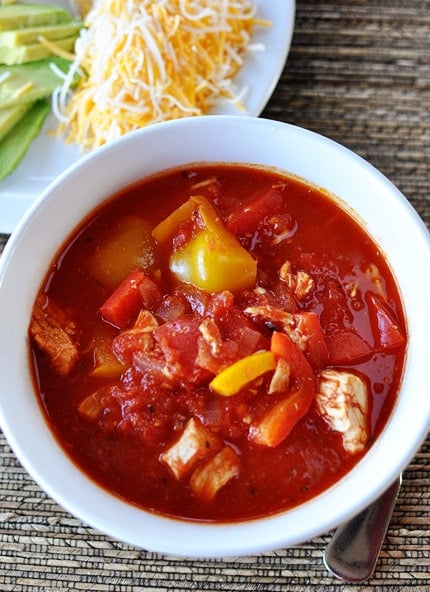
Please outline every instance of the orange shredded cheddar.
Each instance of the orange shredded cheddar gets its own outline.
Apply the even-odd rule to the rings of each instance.
[[[268,26],[268,22],[257,19],[255,3],[250,0],[98,0],[86,15],[83,29],[75,45],[76,56],[71,71],[81,69],[86,74],[75,91],[70,91],[67,80],[55,98],[54,112],[60,120],[59,130],[69,142],[74,142],[84,151],[93,149],[134,130],[159,121],[208,113],[220,100],[229,100],[242,110],[246,89],[236,90],[233,79],[241,67],[248,51],[262,49],[251,44],[251,37],[255,26]]]

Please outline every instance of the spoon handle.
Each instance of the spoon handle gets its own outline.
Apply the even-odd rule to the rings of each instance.
[[[338,578],[346,582],[355,583],[367,580],[373,573],[388,527],[401,485],[401,474],[396,481],[373,503],[354,518],[339,526],[326,548],[324,555],[324,563],[329,572]]]

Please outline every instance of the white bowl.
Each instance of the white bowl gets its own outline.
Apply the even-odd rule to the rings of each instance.
[[[402,194],[380,173],[358,156],[331,140],[294,126],[261,119],[223,116],[211,116],[163,123],[131,134],[91,154],[69,169],[48,187],[32,207],[13,234],[0,260],[0,369],[1,383],[0,410],[1,426],[14,451],[26,469],[43,489],[63,507],[86,523],[108,535],[142,548],[176,556],[199,557],[227,557],[266,551],[297,544],[327,531],[356,514],[379,495],[410,462],[428,432],[430,423],[430,400],[427,394],[430,274],[430,239],[424,224]],[[400,395],[386,426],[370,450],[354,469],[328,491],[292,510],[267,518],[232,524],[215,524],[180,521],[148,513],[124,502],[99,487],[82,473],[61,449],[46,423],[34,392],[30,371],[27,333],[32,306],[41,282],[54,255],[72,231],[92,209],[121,188],[149,174],[191,162],[222,162],[253,163],[277,168],[297,175],[337,195],[354,210],[387,256],[400,287],[409,331],[406,365]]]

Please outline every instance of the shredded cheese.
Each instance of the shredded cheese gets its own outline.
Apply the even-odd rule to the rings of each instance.
[[[208,113],[221,100],[232,101],[239,109],[243,109],[244,89],[237,91],[232,79],[242,66],[245,54],[253,49],[261,51],[261,46],[253,48],[250,42],[254,27],[270,24],[257,18],[255,3],[251,0],[98,0],[85,17],[85,25],[75,45],[75,58],[70,72],[81,68],[86,74],[74,92],[70,91],[67,81],[53,97],[53,110],[60,121],[59,130],[69,142],[74,142],[84,151],[93,149],[131,131],[159,121]]]
[[[16,90],[15,95],[14,93],[14,98],[17,98],[23,95],[28,92],[32,89],[34,85],[33,82],[30,81],[26,83],[23,86]]]
[[[63,49],[59,45],[43,36],[44,35],[39,35],[38,38],[39,43],[49,50],[52,54],[67,60],[74,60],[74,54]]]

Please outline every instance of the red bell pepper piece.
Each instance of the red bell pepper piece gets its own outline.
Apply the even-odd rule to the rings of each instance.
[[[144,304],[142,295],[141,286],[148,279],[143,270],[135,269],[115,290],[107,299],[99,309],[103,319],[118,328],[123,329],[135,318]]]
[[[295,314],[296,323],[298,329],[301,334],[307,337],[305,354],[312,367],[316,369],[321,369],[325,367],[327,363],[328,355],[327,347],[318,316],[315,312],[309,312],[306,311]]]
[[[232,209],[226,217],[224,222],[229,231],[236,236],[245,236],[254,233],[259,223],[268,215],[277,213],[282,207],[284,203],[281,188],[271,188],[251,198]]]
[[[285,440],[295,426],[309,411],[315,395],[315,378],[311,366],[302,352],[286,334],[274,331],[271,341],[271,350],[275,357],[284,359],[289,363],[292,376],[298,384],[298,389],[284,397],[267,410],[259,421],[251,426],[250,433],[250,438],[254,443],[271,447],[275,447]]]

